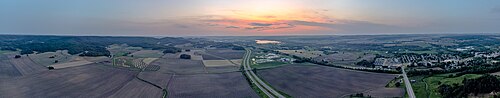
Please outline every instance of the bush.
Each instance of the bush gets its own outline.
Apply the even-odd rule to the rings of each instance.
[[[191,55],[185,54],[181,54],[180,57],[182,59],[191,59]]]
[[[15,55],[14,59],[15,58],[21,58],[21,56],[19,55]]]

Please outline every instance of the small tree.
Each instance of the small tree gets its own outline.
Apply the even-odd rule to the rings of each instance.
[[[400,82],[396,82],[395,85],[396,87],[400,87],[401,85],[401,83]]]
[[[21,56],[19,55],[15,55],[14,59],[15,58],[21,58]]]
[[[185,54],[181,54],[180,57],[182,59],[191,59],[191,55]]]
[[[50,70],[54,69],[54,67],[50,66],[46,67]]]

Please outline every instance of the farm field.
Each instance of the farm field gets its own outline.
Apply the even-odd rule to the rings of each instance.
[[[342,69],[336,68],[317,65],[294,64],[290,64],[282,67],[275,68],[262,70],[258,70],[257,73],[262,79],[266,81],[271,85],[278,90],[288,94],[293,97],[310,97],[308,98],[317,97],[344,97],[350,95],[348,94],[361,93],[373,89],[379,89],[384,90],[386,84],[397,76],[396,75],[376,73],[365,72]],[[386,97],[400,97],[404,95],[399,92],[383,91],[381,92],[390,93],[397,96],[383,96]]]
[[[160,67],[159,72],[166,73],[186,74],[202,73],[206,73],[206,71],[202,61],[198,60],[194,60],[178,59],[171,59],[169,58],[165,59],[161,58],[163,59],[159,59],[151,63],[150,65],[159,65]]]
[[[129,47],[129,46],[125,44],[117,45],[119,44],[114,44],[107,47],[108,52],[109,50],[111,54],[115,56],[127,56],[128,54],[136,52],[142,50],[142,48],[140,47]]]
[[[12,54],[11,55],[7,55],[10,61],[10,64],[14,65],[17,69],[22,75],[27,75],[37,73],[44,71],[46,71],[49,69],[46,66],[40,65],[34,62],[28,57],[26,55],[22,55],[21,58],[19,58],[15,59],[14,56],[16,55]]]
[[[319,56],[323,56],[323,54],[324,56],[323,51],[316,51],[300,50],[276,50],[282,53],[293,55],[300,57],[310,58],[314,58]]]
[[[9,59],[12,59],[10,58],[6,55],[0,54],[0,79],[5,78],[11,78],[15,77],[22,76],[22,75],[13,64],[12,65]]]
[[[129,82],[115,93],[108,97],[117,98],[161,98],[163,95],[163,90],[147,83],[139,80],[137,79],[133,79],[133,80]]]
[[[228,60],[203,60],[203,65],[204,63],[205,67],[216,67],[231,66],[237,66],[235,65]]]
[[[159,58],[145,58],[141,61],[148,65],[154,61],[158,59]]]
[[[404,89],[398,88],[379,88],[375,89],[369,90],[365,92],[362,92],[367,95],[369,95],[376,98],[383,98],[389,96],[401,96],[405,94],[406,93]]]
[[[181,54],[186,54],[191,55],[191,60],[203,60],[203,58],[201,54],[199,53],[203,50],[191,50],[189,51],[184,51],[180,53],[177,55],[176,54],[177,59],[178,57],[179,59]]]
[[[176,75],[170,82],[168,86],[168,97],[173,98],[185,97],[192,98],[219,98],[223,97],[234,98],[257,98],[258,96],[254,91],[249,85],[247,81],[243,76],[241,72],[230,72],[232,73],[208,74],[204,74],[182,75]]]
[[[278,67],[283,65],[288,64],[288,63],[276,61],[272,61],[272,62],[259,63],[251,65],[252,68],[262,69],[263,68],[269,68]]]
[[[245,51],[239,50],[223,49],[208,49],[208,51],[207,49],[203,55],[202,53],[203,60],[215,60],[232,59],[242,59],[243,56]]]
[[[36,96],[41,97],[83,97],[81,96],[90,97],[108,97],[118,91],[130,81],[134,79],[134,72],[124,69],[117,69],[112,67],[104,66],[97,64],[92,64],[90,65],[74,67],[58,70],[44,71],[38,74],[26,75],[13,79],[3,79],[0,85],[0,97],[11,98],[28,98]]]
[[[83,59],[88,61],[97,63],[107,61],[111,61],[111,58],[103,56],[98,56],[100,57],[82,57]]]
[[[314,60],[319,61],[326,60],[324,61],[329,61],[329,63],[341,65],[356,65],[354,64],[362,60],[373,61],[375,57],[375,55],[367,53],[353,52],[338,52],[340,53],[335,53],[327,55],[314,58]]]
[[[139,73],[137,77],[138,77],[145,80],[162,87],[164,88],[167,87],[168,82],[170,81],[173,75],[173,74],[164,73],[156,71],[157,72],[151,71],[147,71],[149,72],[143,72]]]
[[[240,67],[238,66],[222,66],[220,67],[206,67],[207,72],[210,73],[218,73],[233,72],[240,71]]]
[[[134,57],[141,58],[158,58],[162,56],[163,56],[163,55],[162,51],[156,50],[142,50],[134,52],[128,55],[131,56],[133,55]]]
[[[79,61],[74,61],[70,62],[62,63],[51,65],[49,65],[55,68],[53,69],[58,69],[72,67],[80,66],[90,64],[95,62],[91,62],[86,60],[81,60]]]
[[[62,50],[64,51],[58,50],[60,51],[52,52],[47,52],[35,54],[29,54],[29,56],[32,60],[38,64],[42,65],[43,66],[47,66],[55,64],[58,64],[54,62],[57,60],[58,62],[59,63],[64,63],[69,62],[76,58],[77,56],[70,55],[67,50]]]

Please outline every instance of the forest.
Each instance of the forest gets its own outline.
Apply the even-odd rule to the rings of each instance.
[[[20,50],[22,54],[31,54],[36,52],[40,53],[47,52],[53,52],[59,50],[68,50],[68,53],[73,54],[77,54],[81,56],[109,56],[110,52],[105,48],[108,46],[114,44],[126,44],[130,46],[137,47],[142,47],[148,49],[168,51],[176,52],[178,49],[174,47],[175,45],[189,43],[190,41],[186,39],[182,38],[166,37],[162,38],[142,37],[116,37],[94,36],[41,36],[19,35],[2,35],[0,38],[0,50],[7,50],[14,51]]]

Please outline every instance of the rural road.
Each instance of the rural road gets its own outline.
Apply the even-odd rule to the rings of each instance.
[[[416,97],[414,93],[410,82],[408,78],[404,69],[404,67],[400,69],[402,69],[402,76],[403,74],[405,84],[409,98],[416,98]]]
[[[275,90],[261,80],[252,70],[250,66],[250,62],[251,54],[252,51],[250,49],[246,49],[245,48],[246,52],[243,59],[243,64],[242,64],[244,68],[245,72],[245,73],[247,76],[251,81],[254,84],[264,93],[269,97],[272,98],[278,97],[279,98],[285,98],[285,97]]]

